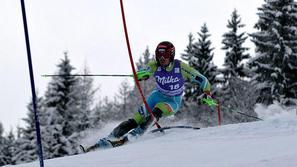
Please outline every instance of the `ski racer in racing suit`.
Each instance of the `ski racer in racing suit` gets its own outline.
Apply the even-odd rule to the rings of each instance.
[[[175,48],[172,43],[165,41],[159,44],[156,49],[155,54],[155,60],[148,63],[146,68],[141,70],[137,72],[137,76],[139,81],[145,80],[150,77],[154,77],[156,82],[156,88],[152,91],[150,95],[147,99],[147,103],[151,110],[155,118],[158,120],[162,117],[170,116],[176,113],[179,109],[181,105],[183,90],[184,92],[184,86],[185,80],[189,80],[194,83],[198,84],[204,93],[207,98],[211,98],[210,91],[210,84],[207,78],[201,74],[196,70],[188,65],[174,58],[175,52]],[[120,141],[126,134],[130,134],[136,136],[143,134],[148,127],[154,121],[150,114],[143,104],[134,115],[133,117],[121,123],[112,131],[108,137],[100,139],[96,144],[86,149],[88,151],[98,148],[102,148],[107,147],[114,146],[111,141]]]

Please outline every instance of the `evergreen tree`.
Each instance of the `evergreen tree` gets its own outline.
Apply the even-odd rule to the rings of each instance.
[[[6,156],[2,150],[4,150],[4,148],[6,141],[5,137],[3,136],[4,130],[2,123],[0,121],[0,151],[1,149],[0,154],[0,166],[3,166],[8,164],[6,157]]]
[[[104,97],[102,101],[99,101],[99,102],[96,106],[93,118],[93,124],[98,125],[102,124],[100,123],[105,123],[111,120],[115,120],[117,119],[117,115],[113,114],[119,112],[119,109],[115,106],[116,100],[112,101],[107,97]]]
[[[190,66],[192,66],[191,62],[192,64],[192,61],[191,60],[194,54],[194,38],[192,33],[191,32],[188,36],[188,45],[187,45],[185,50],[183,51],[186,52],[181,54],[181,59],[189,63]]]
[[[198,41],[194,43],[193,42],[193,38],[191,34],[189,36],[189,43],[186,50],[184,51],[187,53],[182,55],[182,59],[188,61],[188,64],[198,71],[206,77],[207,77],[210,82],[212,85],[213,91],[216,86],[216,85],[219,81],[217,78],[218,72],[217,68],[212,61],[213,57],[213,49],[215,49],[211,47],[211,42],[209,39],[210,35],[206,24],[204,24],[201,28],[200,32],[198,32]],[[202,93],[201,89],[195,85],[194,86],[191,82],[190,84],[188,80],[185,86],[186,87],[185,94],[185,99],[186,101],[194,99]]]
[[[151,54],[148,47],[147,47],[142,56],[141,58],[140,56],[139,62],[135,63],[137,64],[137,69],[140,70],[146,68],[147,68],[147,64],[155,58],[151,55]],[[143,82],[140,82],[141,87],[144,95],[148,96],[154,87],[155,85],[153,77],[151,77],[151,78]],[[135,95],[136,94],[140,99],[140,96],[137,88],[135,84],[135,92],[134,97]]]
[[[94,88],[93,83],[93,79],[92,77],[84,76],[79,78],[79,83],[77,88],[79,96],[79,107],[82,112],[79,115],[78,121],[80,121],[77,126],[76,130],[79,132],[87,129],[93,126],[91,120],[91,115],[94,109],[92,108],[93,106],[95,94],[99,89],[99,86],[98,88]],[[83,74],[87,75],[88,73],[89,75],[90,71],[86,65],[85,65]]]
[[[100,102],[97,102],[95,106],[94,111],[91,115],[90,122],[91,120],[92,126],[92,127],[96,128],[100,126],[102,122],[102,109],[103,103],[102,105],[103,101],[101,100],[98,101]]]
[[[130,99],[129,99],[131,91],[131,88],[128,81],[126,80],[125,80],[121,83],[117,96],[115,97],[120,100],[119,104],[116,104],[116,107],[119,108],[119,113],[116,114],[119,120],[122,119],[127,119],[128,116],[131,116],[131,114],[133,110],[131,107],[130,103]]]
[[[257,101],[266,104],[271,104],[275,100],[279,101],[285,104],[289,104],[296,103],[297,93],[297,30],[297,3],[293,0],[265,0],[265,4],[258,8],[259,12],[258,14],[259,18],[254,27],[259,31],[251,34],[252,40],[256,46],[256,56],[251,60],[250,64],[255,75],[253,79],[258,83],[258,89],[261,91]]]
[[[61,63],[57,65],[58,69],[58,76],[53,77],[52,81],[50,82],[47,90],[45,95],[46,99],[45,98],[46,107],[51,108],[51,107],[55,109],[55,114],[59,119],[52,119],[52,125],[56,123],[62,125],[63,129],[62,134],[65,136],[70,136],[75,130],[75,126],[72,126],[75,118],[73,117],[77,115],[78,109],[78,90],[75,89],[78,87],[78,78],[74,76],[71,76],[74,69],[74,67],[70,64],[70,60],[68,58],[67,53],[65,53],[65,58],[61,60]]]
[[[14,159],[13,161],[14,153],[16,148],[15,143],[15,137],[12,130],[10,130],[9,134],[8,134],[5,146],[3,151],[7,158],[6,159],[8,160],[8,164],[14,165],[15,163]]]
[[[80,109],[80,103],[78,86],[79,82],[77,77],[71,76],[74,69],[70,62],[66,51],[65,56],[57,66],[59,71],[57,73],[59,76],[54,77],[49,84],[45,96],[45,105],[47,109],[47,124],[44,130],[48,134],[45,142],[49,144],[45,150],[50,154],[49,157],[52,158],[77,153],[77,131],[77,127],[79,126],[80,122],[79,118],[82,111]]]
[[[222,71],[224,75],[225,80],[225,84],[230,78],[234,77],[238,78],[239,77],[247,77],[248,75],[248,71],[245,67],[242,61],[251,57],[248,53],[244,53],[249,49],[247,48],[242,46],[245,41],[247,38],[247,36],[245,36],[245,32],[239,33],[239,29],[244,27],[246,25],[242,24],[241,25],[241,20],[240,15],[238,15],[236,8],[231,15],[231,20],[228,20],[228,22],[227,26],[230,30],[230,31],[224,34],[222,42],[224,46],[224,47],[221,49],[226,50],[226,54],[225,61],[223,65],[225,67]]]
[[[138,62],[136,63],[138,71],[139,70],[145,68],[145,65],[150,62],[153,58],[151,58],[151,54],[149,50],[149,47],[147,47],[144,52],[143,54],[144,55],[140,57]]]
[[[191,66],[206,77],[212,85],[212,90],[215,94],[217,85],[219,82],[218,76],[219,72],[216,65],[215,66],[212,60],[214,55],[213,52],[214,48],[210,46],[212,43],[209,39],[211,35],[207,27],[206,23],[201,26],[201,30],[197,33],[198,35],[197,41],[195,43],[192,34],[189,35],[189,42],[184,54],[182,54],[182,59],[184,60]],[[204,126],[209,126],[217,124],[215,113],[212,108],[210,108],[204,105],[200,105],[200,103],[197,98],[199,96],[203,93],[201,89],[198,85],[194,84],[190,81],[186,81],[185,86],[185,93],[184,100],[186,101],[176,116],[177,119],[187,119],[187,121],[194,123],[200,123]]]
[[[116,96],[113,101],[110,101],[107,97],[101,102],[96,106],[96,110],[94,118],[98,121],[115,120],[121,120],[126,119],[131,116],[137,111],[137,109],[142,103],[141,97],[137,88],[136,85],[131,88],[128,81],[124,80],[120,86],[118,94]],[[148,47],[147,47],[143,54],[143,55],[136,64],[137,64],[137,69],[139,70],[147,68],[147,64],[152,60],[153,60],[153,56],[151,55]],[[149,95],[153,89],[155,84],[154,82],[154,78],[152,77],[147,80],[140,83],[143,92],[145,96]]]
[[[239,78],[233,77],[232,77],[228,80],[228,84],[223,85],[223,86],[219,92],[218,96],[221,103],[221,105],[223,116],[222,120],[224,121],[224,124],[235,123],[253,121],[255,121],[255,119],[248,117],[238,113],[239,112],[244,113],[248,115],[254,116],[258,116],[257,115],[254,110],[254,107],[256,103],[256,97],[258,94],[258,92],[255,86],[249,81],[243,80]]]
[[[143,106],[143,103],[142,98],[136,85],[135,83],[131,92],[130,90],[129,97],[129,108],[131,109],[130,113],[135,113],[142,104]],[[137,66],[138,70],[148,68],[147,65],[150,61],[154,60],[154,55],[151,54],[148,47],[147,47],[137,63]],[[155,88],[155,83],[154,78],[152,75],[148,80],[144,81],[141,81],[140,83],[144,96],[147,97],[151,94],[152,90]]]
[[[224,34],[222,42],[224,46],[222,49],[226,51],[226,55],[222,71],[224,78],[224,83],[220,91],[220,98],[222,110],[225,114],[223,116],[224,123],[233,123],[251,121],[255,121],[237,113],[238,111],[250,115],[257,116],[253,109],[256,101],[253,97],[257,95],[256,89],[247,79],[250,75],[250,73],[243,62],[246,59],[250,58],[249,54],[244,52],[248,51],[248,48],[242,46],[247,38],[247,36],[245,36],[245,32],[240,32],[240,29],[244,27],[245,25],[241,23],[241,19],[236,9],[235,8],[231,15],[231,19],[228,22],[227,27],[231,30]]]
[[[212,88],[214,89],[216,85],[219,81],[216,76],[219,75],[219,72],[216,65],[215,66],[212,60],[214,55],[213,52],[214,48],[211,47],[211,42],[209,39],[210,35],[206,24],[204,24],[201,28],[200,32],[198,32],[199,37],[197,43],[195,43],[194,48],[194,56],[192,60],[191,61],[192,66],[202,74],[208,78],[209,82],[213,85]]]
[[[181,54],[181,59],[185,61],[191,66],[193,66],[192,58],[194,54],[194,38],[192,33],[191,32],[188,36],[188,45],[187,45],[185,50],[183,51],[186,52]],[[191,97],[193,93],[193,85],[191,83],[187,82],[185,82],[184,98],[186,102],[187,101],[191,98]]]
[[[16,131],[15,141],[13,145],[14,148],[16,148],[12,150],[12,153],[13,155],[11,159],[13,163],[14,164],[21,163],[21,161],[19,161],[19,157],[16,156],[18,148],[20,148],[21,142],[20,144],[20,140],[17,140],[22,137],[22,130],[25,128],[23,128],[18,125],[17,124]]]
[[[44,142],[43,143],[44,158],[47,159],[49,159],[59,157],[66,155],[70,155],[72,152],[71,148],[71,144],[68,139],[68,138],[62,135],[62,126],[58,124],[53,124],[42,127],[43,130],[41,134]],[[56,116],[52,116],[48,118],[51,119],[55,117]],[[53,113],[54,111],[55,110],[50,111]]]
[[[15,156],[14,155],[14,160],[17,164],[21,163],[30,162],[35,160],[38,158],[37,153],[37,141],[36,137],[35,118],[35,114],[33,108],[33,102],[31,101],[27,106],[28,111],[27,113],[27,117],[23,119],[26,125],[24,128],[21,128],[21,137],[16,140],[18,147],[17,146],[14,152]],[[42,105],[43,107],[43,99],[37,95],[36,96],[37,112],[40,118],[40,114],[44,111]]]
[[[14,145],[15,141],[14,136],[11,130],[7,137],[3,136],[3,134],[4,130],[1,121],[0,123],[0,156],[0,166],[7,165],[11,165],[15,164],[13,160],[12,160],[14,148]]]

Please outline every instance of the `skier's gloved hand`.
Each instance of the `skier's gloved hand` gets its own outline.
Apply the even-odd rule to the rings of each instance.
[[[210,91],[205,91],[203,95],[203,98],[206,99],[212,99],[212,96]]]
[[[150,77],[151,73],[149,71],[145,70],[141,70],[136,73],[138,81],[146,80]]]
[[[213,99],[212,98],[210,91],[203,91],[205,92],[197,97],[198,101],[199,106],[200,105],[205,104],[205,100],[209,99]]]
[[[209,106],[217,106],[218,105],[217,100],[213,99],[212,95],[211,95],[210,91],[205,91],[203,95],[203,98],[201,99],[201,103]]]

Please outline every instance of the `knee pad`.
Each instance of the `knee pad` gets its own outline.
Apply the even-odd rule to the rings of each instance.
[[[138,112],[137,111],[134,115],[133,120],[134,118],[135,122],[137,122],[138,125],[140,125],[144,123],[148,122],[151,117],[149,114],[148,116],[142,115]],[[163,113],[163,112],[160,108],[156,107],[152,110],[152,112],[154,116],[154,118],[155,116],[157,120],[162,117]]]
[[[156,118],[157,119],[161,118],[163,116],[169,116],[174,114],[174,112],[172,108],[169,104],[164,102],[160,102],[159,104],[158,102],[152,110],[153,114]],[[150,114],[145,110],[143,106],[142,106],[137,110],[139,111],[135,113],[133,118],[137,123],[139,125],[145,122],[150,116]]]
[[[145,117],[144,117],[138,112],[136,112],[133,117],[133,118],[138,125],[139,125],[145,121]]]

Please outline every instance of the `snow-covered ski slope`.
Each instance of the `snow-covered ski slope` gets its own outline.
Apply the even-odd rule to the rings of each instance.
[[[227,125],[219,127],[206,128],[199,130],[176,129],[170,130],[164,135],[159,133],[155,134],[147,134],[140,139],[118,148],[98,151],[67,157],[54,159],[45,161],[45,167],[142,167],[236,167],[297,167],[297,116],[296,114],[297,108],[292,108],[289,110],[285,110],[276,105],[266,108],[258,106],[257,111],[261,117],[265,119],[264,121]],[[36,162],[15,166],[18,167],[38,167],[40,163]]]

